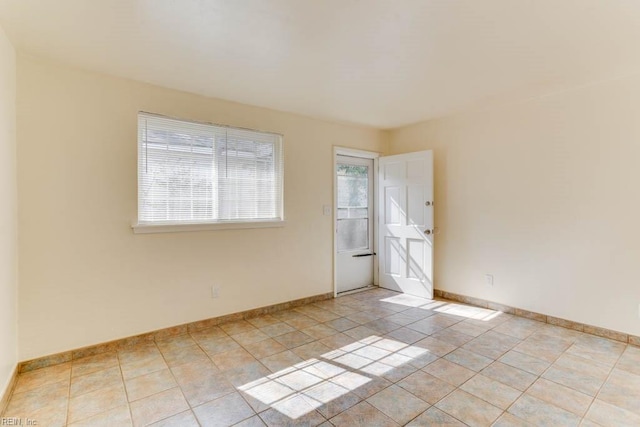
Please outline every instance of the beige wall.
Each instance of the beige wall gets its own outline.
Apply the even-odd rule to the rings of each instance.
[[[434,148],[436,195],[436,225],[442,230],[436,241],[435,286],[439,289],[482,298],[563,318],[639,335],[640,270],[640,77],[603,83],[508,106],[431,121],[393,131],[390,136],[390,150],[393,154]],[[483,282],[485,272],[496,276],[493,288]]]
[[[217,100],[83,71],[24,56],[18,56],[18,164],[20,207],[20,359],[23,360],[196,320],[332,291],[332,217],[322,215],[322,205],[332,203],[332,146],[339,145],[384,152],[387,134],[376,130],[343,125]],[[279,132],[285,135],[285,214],[287,223],[285,228],[134,235],[129,225],[136,219],[136,112],[142,110],[186,118]],[[210,299],[210,286],[215,283],[221,287],[219,299]]]
[[[17,213],[16,145],[16,134],[15,130],[16,122],[15,110],[16,92],[16,65],[14,49],[0,27],[0,399],[3,394],[17,362],[17,277],[18,272]]]

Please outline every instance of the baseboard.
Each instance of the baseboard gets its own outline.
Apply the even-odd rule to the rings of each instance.
[[[17,365],[13,370],[12,374],[6,388],[4,392],[0,398],[0,415],[1,417],[4,413],[11,397],[13,393],[17,379],[18,374],[19,370]]]
[[[463,303],[479,307],[500,311],[520,317],[528,318],[534,320],[602,337],[630,344],[636,346],[640,346],[640,337],[613,330],[572,321],[505,305],[482,299],[449,292],[435,289],[434,296],[444,299]]]
[[[221,324],[255,317],[293,308],[300,306],[333,298],[334,294],[330,292],[300,299],[249,310],[202,320],[150,332],[68,351],[37,358],[19,363],[17,372],[22,373],[67,362],[89,356],[130,347],[146,342],[152,342],[170,337],[208,328]]]

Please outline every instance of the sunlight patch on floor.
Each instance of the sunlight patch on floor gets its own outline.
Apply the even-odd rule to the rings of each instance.
[[[240,390],[294,420],[368,383],[377,377],[429,353],[428,349],[377,336],[371,336],[323,354],[318,358],[310,359],[241,386]]]

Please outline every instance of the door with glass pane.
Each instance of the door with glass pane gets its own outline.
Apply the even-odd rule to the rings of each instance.
[[[336,282],[337,292],[344,292],[368,286],[373,284],[373,184],[373,159],[369,159],[338,155],[336,168],[337,202],[336,239],[337,243],[336,272]]]

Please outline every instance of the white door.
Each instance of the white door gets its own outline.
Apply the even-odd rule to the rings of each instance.
[[[381,287],[425,298],[433,298],[433,227],[433,155],[432,150],[391,156],[379,157],[379,199],[379,282]]]
[[[338,293],[373,285],[373,159],[362,158],[338,155],[336,167],[337,214],[336,223],[336,240],[337,244],[336,267],[336,287]]]

